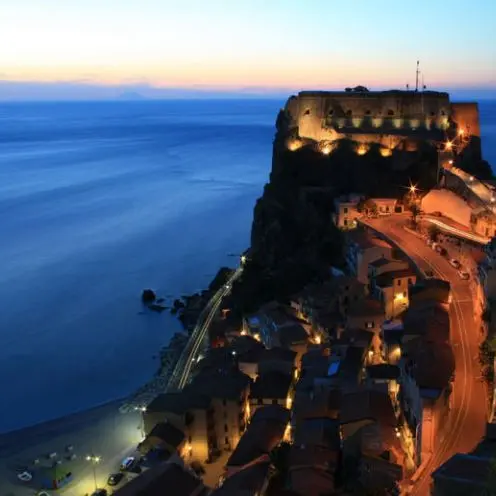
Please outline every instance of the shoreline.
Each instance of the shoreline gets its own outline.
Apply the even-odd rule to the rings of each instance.
[[[126,398],[122,398],[108,401],[102,404],[38,423],[11,431],[0,433],[0,459],[15,454],[10,448],[15,445],[15,451],[19,452],[25,449],[35,446],[37,442],[44,442],[41,437],[51,436],[56,437],[78,429],[82,423],[89,423],[93,420],[99,420],[114,411],[116,415],[124,415],[119,412],[119,407]]]

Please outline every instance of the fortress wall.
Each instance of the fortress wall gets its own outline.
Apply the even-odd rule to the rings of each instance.
[[[451,106],[452,117],[459,127],[470,134],[470,135],[480,137],[479,113],[478,104],[474,102],[459,102],[457,103],[452,103]]]
[[[446,123],[451,111],[448,93],[423,93],[392,91],[390,92],[349,93],[343,92],[301,92],[297,98],[297,102],[288,101],[287,108],[298,127],[300,136],[318,141],[336,139],[339,134],[334,128],[344,124],[343,119],[352,120],[358,128],[362,119],[367,119],[379,128],[384,120],[402,120],[394,125],[411,127],[430,126],[442,127]]]

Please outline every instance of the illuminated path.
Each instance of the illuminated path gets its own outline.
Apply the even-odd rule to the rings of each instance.
[[[484,435],[487,416],[486,390],[481,379],[481,372],[478,358],[480,338],[480,324],[474,316],[473,298],[468,281],[461,280],[456,271],[447,260],[428,247],[423,240],[403,229],[404,218],[392,216],[386,219],[375,219],[362,222],[382,234],[406,254],[424,273],[428,270],[433,272],[436,277],[450,281],[453,299],[450,306],[451,338],[456,368],[455,377],[451,399],[451,410],[444,436],[441,439],[436,451],[432,453],[415,480],[410,494],[417,496],[428,495],[432,472],[457,452],[466,453],[474,449]]]
[[[181,354],[179,359],[172,373],[166,390],[170,392],[182,389],[187,384],[193,366],[197,361],[203,349],[203,344],[208,333],[208,329],[220,306],[224,297],[230,292],[233,283],[242,273],[243,269],[241,265],[232,275],[224,285],[215,293],[201,313],[189,340]]]

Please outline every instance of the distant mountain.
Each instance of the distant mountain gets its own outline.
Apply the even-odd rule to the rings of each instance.
[[[119,99],[124,100],[142,100],[146,98],[145,96],[137,92],[133,91],[126,91],[119,96]]]

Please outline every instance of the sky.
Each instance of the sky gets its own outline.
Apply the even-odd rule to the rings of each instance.
[[[372,89],[401,87],[415,82],[415,65],[418,58],[425,84],[431,88],[467,88],[496,93],[496,44],[493,39],[496,2],[488,0],[418,0],[410,2],[398,0],[12,0],[0,0],[0,95],[15,97],[62,87],[77,92],[104,92],[111,88],[127,87],[144,91],[161,89],[267,93],[298,89],[335,89],[362,84]]]

